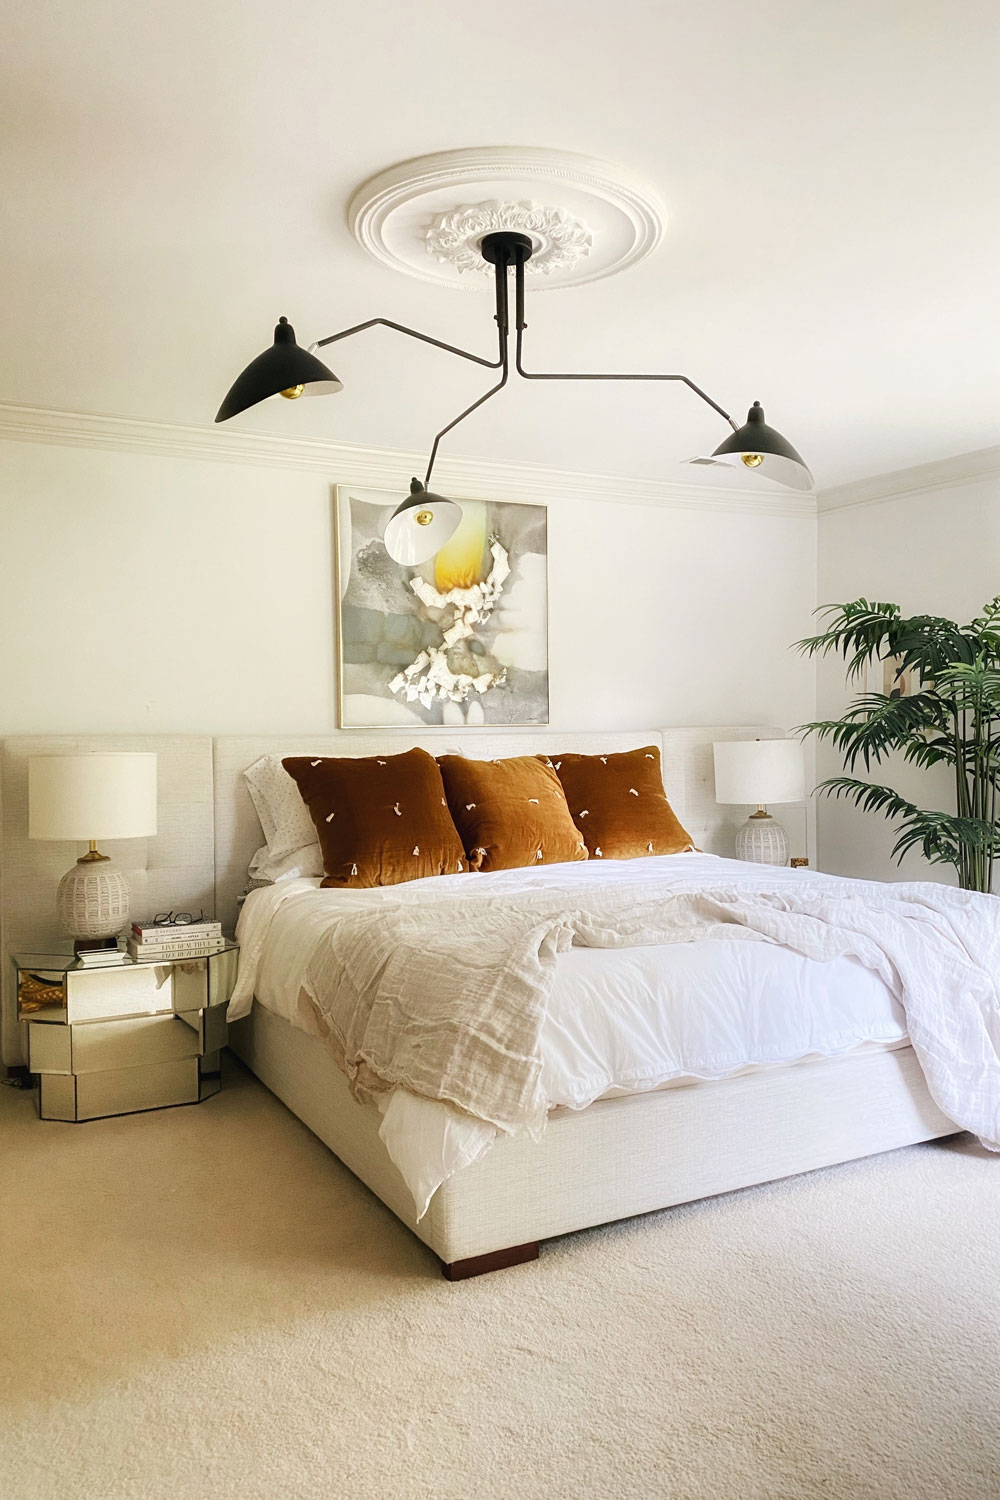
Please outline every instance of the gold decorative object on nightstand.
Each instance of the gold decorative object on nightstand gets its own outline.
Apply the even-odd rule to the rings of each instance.
[[[119,962],[92,967],[67,954],[14,954],[19,1019],[28,1022],[28,1067],[39,1076],[39,1117],[73,1122],[200,1101],[220,1090],[221,1049],[227,1041],[227,1007],[236,979],[239,947],[230,941],[216,952],[164,962],[136,962],[123,953]]]
[[[790,868],[809,868],[809,861],[808,857],[798,856],[792,856],[789,862]]]
[[[62,1005],[63,988],[62,984],[24,970],[18,974],[18,1004],[19,1020],[35,1012],[56,1005]]]

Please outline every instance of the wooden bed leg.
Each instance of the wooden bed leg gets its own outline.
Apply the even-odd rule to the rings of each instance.
[[[539,1242],[531,1242],[448,1263],[442,1261],[442,1275],[450,1281],[457,1281],[479,1276],[491,1272],[538,1259],[539,1255]]]

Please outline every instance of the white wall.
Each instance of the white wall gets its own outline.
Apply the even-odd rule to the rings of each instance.
[[[0,553],[5,563],[0,591],[0,734],[74,732],[309,733],[336,727],[331,485],[337,473],[305,468],[9,439],[0,441]],[[1000,484],[993,475],[852,505],[850,490],[826,495],[819,519],[726,510],[556,497],[549,506],[551,722],[555,728],[621,729],[744,721],[783,726],[840,714],[847,701],[842,666],[829,660],[815,668],[789,648],[811,629],[815,601],[842,601],[862,595],[899,602],[904,609],[969,618],[1000,588]],[[886,821],[819,798],[819,864],[824,870],[883,878],[951,878],[912,855],[900,870],[890,856],[892,834]],[[949,780],[904,768],[892,771],[893,784],[925,805],[951,806]],[[820,751],[817,777],[840,770],[836,755]]]
[[[978,614],[982,605],[1000,591],[1000,483],[993,477],[897,495],[890,499],[824,511],[819,517],[819,599],[824,602],[841,602],[860,597],[899,604],[905,614],[928,613],[965,621]],[[893,838],[889,824],[881,817],[862,814],[847,805],[818,799],[818,832],[821,867],[836,873],[894,879],[934,879],[954,881],[948,866],[928,866],[919,855],[908,855],[901,867],[890,857]],[[884,779],[919,805],[954,810],[954,797],[947,769],[928,773],[895,763]],[[817,676],[818,718],[839,717],[848,701],[842,661],[822,663]],[[817,756],[819,777],[837,774],[843,765],[835,753],[825,748]]]
[[[194,458],[6,440],[0,443],[0,552],[5,564],[0,599],[0,732],[313,732],[336,726],[331,474]],[[813,716],[814,670],[787,649],[808,627],[815,589],[815,519],[560,498],[551,504],[549,529],[551,722],[556,728],[632,728],[747,721],[788,727]]]

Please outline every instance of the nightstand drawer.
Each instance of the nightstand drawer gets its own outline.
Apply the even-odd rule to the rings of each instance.
[[[239,950],[231,948],[203,957],[157,962],[125,962],[116,966],[56,970],[45,966],[29,967],[23,959],[18,972],[18,998],[19,1020],[37,1023],[71,1024],[136,1016],[197,1011],[228,1002],[235,985]]]
[[[81,1074],[41,1074],[39,1112],[42,1119],[72,1121],[81,1121],[106,1116],[195,1102],[201,1097],[198,1058],[189,1058],[139,1067],[121,1068]]]
[[[199,1056],[225,1045],[226,1037],[225,1005],[210,1011],[182,1015],[166,1014],[57,1026],[41,1022],[29,1022],[29,1070],[38,1073],[80,1073],[141,1066]]]
[[[19,972],[19,1019],[37,1022],[75,1023],[154,1013],[169,1013],[174,1009],[172,965],[136,965],[64,972],[37,970]]]

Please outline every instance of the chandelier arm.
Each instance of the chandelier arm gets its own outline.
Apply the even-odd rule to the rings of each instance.
[[[515,365],[518,375],[527,380],[572,381],[630,381],[677,382],[682,383],[727,421],[734,431],[739,431],[738,425],[728,413],[689,378],[680,374],[638,373],[543,372],[531,372],[525,369],[521,357],[522,330],[518,329],[516,338]]]
[[[530,372],[525,369],[522,360],[522,338],[526,325],[524,314],[524,264],[519,262],[515,267],[515,318],[516,328],[515,351],[515,367],[518,375],[528,380],[581,381],[649,381],[682,383],[726,420],[734,431],[739,431],[738,425],[728,413],[689,378],[679,374],[638,373]]]
[[[493,361],[471,352],[449,344],[418,331],[385,318],[374,318],[326,337],[316,342],[311,348],[321,348],[376,326],[381,326],[389,328],[490,369],[498,369],[502,367],[505,338],[503,330],[500,337],[501,356]]]
[[[432,472],[441,439],[505,386],[509,375],[509,367],[506,357],[503,362],[503,372],[500,381],[481,396],[454,419],[435,436],[429,458],[424,481],[425,489],[429,487]]]

